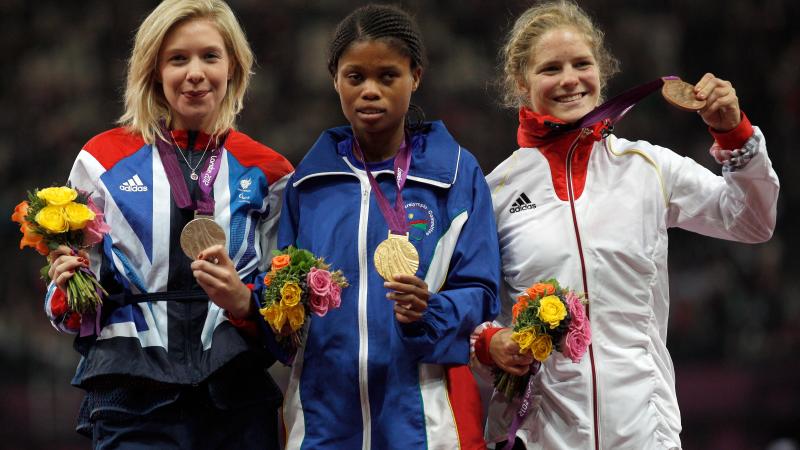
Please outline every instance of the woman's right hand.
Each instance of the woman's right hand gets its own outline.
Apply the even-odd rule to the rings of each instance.
[[[533,361],[532,356],[525,354],[520,354],[520,350],[518,344],[511,339],[513,329],[507,328],[494,334],[491,339],[489,346],[489,352],[493,360],[498,367],[504,371],[513,375],[522,376],[528,372]]]
[[[88,254],[82,250],[75,254],[71,248],[67,246],[62,245],[54,250],[52,250],[48,256],[51,264],[48,274],[50,278],[62,292],[67,293],[67,282],[74,276],[75,270],[81,267],[89,267],[89,263]]]

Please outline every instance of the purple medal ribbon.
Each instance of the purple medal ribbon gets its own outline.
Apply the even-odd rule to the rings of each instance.
[[[665,76],[632,88],[610,99],[592,110],[576,122],[569,124],[561,124],[550,122],[545,122],[551,127],[559,131],[567,132],[573,130],[592,126],[597,123],[608,120],[611,127],[615,124],[634,106],[641,100],[656,90],[662,87],[665,80],[680,79],[675,76]]]
[[[515,444],[516,433],[519,429],[530,411],[530,406],[533,388],[532,387],[534,375],[537,373],[541,365],[537,360],[532,364],[530,374],[524,395],[519,408],[508,431],[507,438],[507,442],[503,449],[504,450],[511,450]]]
[[[198,214],[202,215],[213,216],[215,202],[211,194],[214,182],[219,172],[221,148],[226,138],[222,137],[212,150],[209,157],[203,166],[198,182],[201,194],[194,207],[186,181],[180,168],[179,163],[172,144],[160,138],[156,139],[156,145],[171,188],[173,198],[178,207],[184,209],[196,209]],[[170,132],[162,125],[162,134]]]
[[[353,139],[353,149],[356,156],[363,164],[373,191],[374,191],[379,208],[387,223],[391,233],[403,235],[407,233],[409,228],[402,197],[402,190],[406,181],[408,170],[410,166],[411,156],[411,145],[407,135],[406,136],[394,159],[393,171],[397,193],[394,208],[391,207],[387,198],[380,188],[371,172],[367,166],[364,156],[357,139],[354,134]]]

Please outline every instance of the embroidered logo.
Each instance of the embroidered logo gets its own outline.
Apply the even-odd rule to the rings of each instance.
[[[119,187],[120,190],[128,192],[144,192],[148,191],[148,187],[143,183],[138,174],[134,174],[132,178],[122,183]]]
[[[239,181],[239,192],[237,197],[241,200],[245,201],[249,201],[251,192],[249,188],[252,184],[252,178],[244,178]]]
[[[514,213],[522,211],[536,208],[536,204],[531,202],[525,193],[521,193],[509,210],[509,213]]]
[[[434,231],[436,223],[435,216],[428,206],[419,202],[410,202],[405,204],[406,213],[409,226],[409,239],[413,241],[420,241]]]

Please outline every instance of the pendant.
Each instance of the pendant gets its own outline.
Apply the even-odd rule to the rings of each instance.
[[[192,171],[190,175],[190,178],[195,181],[196,181],[200,178],[199,177],[196,172]]]
[[[403,274],[414,275],[419,265],[419,256],[417,250],[408,239],[408,234],[402,235],[393,234],[390,230],[388,237],[377,246],[374,255],[374,264],[379,274],[387,281],[393,281],[393,275],[398,274]]]
[[[226,242],[226,238],[225,233],[221,226],[216,223],[211,216],[197,215],[196,218],[187,223],[181,232],[180,239],[180,245],[186,255],[193,260],[204,250],[212,246],[217,244],[225,246]]]

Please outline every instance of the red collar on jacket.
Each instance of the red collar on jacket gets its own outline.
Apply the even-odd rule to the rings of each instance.
[[[577,145],[572,157],[572,174],[574,198],[579,198],[582,193],[585,183],[589,157],[594,143],[602,138],[602,130],[606,127],[606,123],[597,123],[591,128],[592,132],[581,136],[582,131],[578,129],[566,132],[557,131],[553,125],[561,125],[566,123],[552,116],[538,114],[526,107],[522,107],[519,112],[519,126],[517,135],[518,145],[523,148],[538,148],[549,163],[554,188],[558,197],[563,201],[568,201],[567,176],[567,155],[571,146],[578,139]]]

